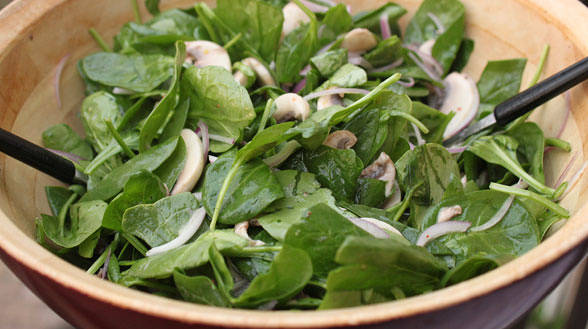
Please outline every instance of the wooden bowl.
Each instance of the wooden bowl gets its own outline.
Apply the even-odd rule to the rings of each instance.
[[[529,310],[585,255],[588,235],[587,178],[583,177],[563,203],[574,214],[560,230],[527,254],[489,273],[446,289],[400,301],[356,308],[317,312],[276,312],[221,309],[175,301],[129,289],[98,279],[71,265],[42,248],[34,239],[34,217],[48,210],[43,187],[57,182],[18,162],[2,155],[0,161],[0,257],[26,285],[67,321],[80,328],[185,328],[236,327],[259,328],[277,327],[290,328],[357,327],[363,326],[405,328],[503,328]],[[0,126],[39,144],[44,128],[64,121],[81,131],[77,115],[83,96],[82,82],[74,65],[81,58],[99,49],[86,31],[93,26],[109,41],[123,23],[132,20],[131,1],[111,0],[20,0],[11,4],[0,13],[0,75],[2,82],[0,93]],[[547,43],[552,46],[545,73],[552,74],[588,54],[588,10],[577,0],[467,0],[467,34],[477,42],[467,70],[476,79],[488,60],[527,57],[529,61],[525,81],[529,80],[536,67],[543,46]],[[588,142],[588,83],[572,89],[569,100],[573,111],[563,136],[573,144],[573,153],[578,156],[571,173],[587,160],[585,153]],[[565,100],[561,97],[537,112],[533,118],[544,127],[547,136],[553,136],[561,125],[565,111]],[[549,154],[546,164],[548,182],[553,183],[571,155],[554,151]],[[62,108],[57,106],[52,83],[57,63],[66,55],[70,56],[64,69],[61,84]],[[386,1],[358,1],[348,1],[355,12],[380,5]],[[404,27],[420,2],[416,0],[397,0],[411,12],[401,21]],[[163,1],[163,7],[189,6],[192,1]]]

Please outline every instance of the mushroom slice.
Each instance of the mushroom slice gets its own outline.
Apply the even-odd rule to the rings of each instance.
[[[380,180],[386,182],[385,191],[385,196],[388,197],[392,194],[392,190],[394,186],[396,171],[394,164],[390,158],[386,153],[382,152],[381,153],[378,158],[371,165],[367,167],[362,171],[361,176]]]
[[[376,47],[378,43],[376,38],[372,32],[367,29],[363,28],[355,28],[346,34],[341,45],[341,47],[346,49],[350,52],[360,54],[365,52]]]
[[[318,98],[317,103],[317,111],[319,111],[329,107],[337,105],[341,106],[343,105],[342,96],[344,94],[332,94],[328,95],[325,95]],[[338,89],[338,87],[331,87],[326,90],[331,89]]]
[[[235,224],[234,230],[235,234],[236,234],[244,238],[250,242],[248,243],[252,246],[260,246],[266,244],[262,241],[258,240],[254,240],[250,238],[247,231],[249,227],[249,221],[246,221]]]
[[[436,41],[435,39],[430,39],[421,44],[419,48],[419,51],[423,53],[429,55],[427,56],[432,56],[432,51]]]
[[[328,135],[326,139],[323,143],[325,145],[337,149],[349,149],[353,147],[357,142],[357,138],[351,131],[345,130],[338,130]]]
[[[282,10],[284,19],[282,30],[282,39],[291,32],[297,28],[302,25],[310,22],[310,18],[306,14],[300,7],[293,2],[290,2],[284,6]]]
[[[249,78],[241,71],[236,71],[233,75],[234,79],[242,86],[247,87],[247,86],[249,82]]]
[[[388,233],[390,233],[398,235],[402,237],[404,237],[401,232],[392,226],[385,222],[372,218],[367,217],[363,217],[359,219],[370,223],[387,232]]]
[[[457,216],[462,214],[462,207],[458,205],[453,206],[445,207],[444,207],[439,210],[437,217],[437,223],[440,223],[448,221]]]
[[[303,121],[307,119],[310,114],[310,107],[307,101],[297,94],[292,93],[288,93],[280,96],[275,99],[274,103],[276,107],[276,111],[272,115],[275,120],[279,123],[287,121],[295,120],[299,120]]]
[[[186,61],[191,63],[198,67],[213,66],[219,66],[224,68],[231,72],[231,60],[226,50],[221,46],[211,41],[199,40],[197,41],[191,41],[185,42],[187,57]]]
[[[172,195],[184,192],[188,192],[192,190],[198,181],[202,173],[205,161],[203,144],[197,134],[193,131],[189,129],[183,129],[181,132],[181,136],[186,146],[186,162],[171,193]]]
[[[246,65],[252,69],[255,73],[258,78],[262,81],[263,85],[270,85],[275,86],[276,84],[268,69],[257,59],[252,57],[249,57],[242,60],[242,63]]]
[[[476,116],[480,102],[478,90],[475,82],[468,76],[464,74],[453,72],[444,79],[445,93],[445,97],[441,108],[441,112],[446,114],[453,111],[455,115],[447,126],[443,135],[444,140],[448,139],[455,135],[470,124]]]

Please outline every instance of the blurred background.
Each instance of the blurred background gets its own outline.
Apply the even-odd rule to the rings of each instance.
[[[510,329],[588,329],[588,277],[587,262],[586,257],[543,302]],[[0,329],[69,329],[73,328],[50,309],[21,283],[1,261],[0,264]],[[12,1],[10,0],[0,0],[0,9]],[[581,0],[584,4],[588,5],[588,0]]]

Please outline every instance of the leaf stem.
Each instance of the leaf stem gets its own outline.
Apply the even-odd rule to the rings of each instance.
[[[537,70],[534,75],[530,83],[529,87],[534,86],[539,80],[543,71],[550,49],[550,48],[549,44],[545,45],[541,55],[539,64]]]
[[[74,192],[73,193],[66,201],[60,210],[58,214],[58,218],[60,231],[61,236],[65,235],[64,234],[65,218],[66,220],[67,213],[70,207],[77,198],[78,194]]]
[[[356,116],[363,107],[369,103],[383,91],[393,84],[400,80],[402,75],[400,73],[396,73],[388,78],[382,82],[375,88],[367,94],[347,107],[346,112],[352,113],[347,117],[347,121],[351,120],[355,116]]]
[[[142,24],[142,20],[139,8],[138,1],[139,0],[131,0],[133,9],[134,17],[137,24]]]
[[[274,100],[270,98],[267,102],[263,112],[262,117],[260,121],[258,129],[257,134],[261,133],[264,130],[270,115]]]
[[[87,271],[87,273],[91,274],[95,274],[104,264],[108,255],[116,249],[119,240],[118,235],[119,234],[116,234],[114,239],[110,244],[98,258],[91,266]]]
[[[243,160],[236,158],[227,175],[224,180],[218,195],[215,207],[210,226],[210,231],[214,231],[218,220],[224,199],[225,195],[227,192],[231,182],[237,173],[239,168],[240,168]]]
[[[144,256],[146,255],[147,249],[137,238],[132,235],[128,234],[129,233],[122,232],[121,234],[123,238],[127,241],[140,253]]]
[[[545,138],[545,146],[552,146],[558,148],[567,152],[571,152],[571,147],[570,143],[564,140],[557,138]]]
[[[106,125],[110,132],[113,136],[116,141],[129,158],[134,158],[135,154],[124,141],[117,130],[114,126],[111,120],[105,120]]]
[[[227,50],[235,44],[241,39],[242,35],[242,34],[240,31],[239,33],[226,43],[223,47],[226,51]]]
[[[282,246],[278,245],[274,245],[276,246],[266,246],[250,247],[246,247],[242,248],[239,252],[241,254],[261,253],[268,252],[278,252],[282,250]]]
[[[390,110],[386,112],[388,113],[392,116],[397,116],[403,118],[412,123],[420,129],[424,134],[428,134],[429,130],[423,123],[413,116],[407,113],[400,111],[394,110]]]
[[[93,28],[90,28],[89,31],[90,34],[102,49],[106,52],[112,52],[112,50],[106,43],[99,33]]]
[[[496,183],[491,183],[489,187],[490,189],[509,194],[521,197],[528,198],[541,204],[547,208],[551,210],[556,214],[562,217],[567,218],[570,216],[569,212],[564,208],[554,202],[543,196],[533,192],[526,190],[510,186],[508,186]]]
[[[308,8],[299,0],[291,0],[311,19],[311,21],[316,23],[317,19],[315,14]]]
[[[263,159],[264,163],[271,168],[278,166],[286,160],[297,150],[302,146],[295,140],[291,140],[286,143],[277,153],[267,158]]]

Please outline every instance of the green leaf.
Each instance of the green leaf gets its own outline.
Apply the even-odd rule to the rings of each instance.
[[[176,148],[179,138],[167,141],[156,146],[143,153],[136,156],[114,170],[107,175],[82,197],[81,201],[100,200],[107,200],[116,195],[122,189],[129,179],[132,176],[143,170],[152,171],[158,168],[165,160],[169,158]]]
[[[54,216],[58,216],[59,212],[66,203],[73,193],[71,190],[64,187],[58,186],[46,186],[45,189],[46,196],[52,213]]]
[[[166,94],[149,115],[143,125],[140,131],[139,144],[139,149],[142,153],[149,148],[152,142],[156,137],[158,132],[165,123],[169,115],[173,110],[178,102],[179,83],[182,66],[184,62],[186,54],[186,48],[184,42],[179,41],[175,43],[176,50],[176,54],[175,58],[173,75],[171,84]]]
[[[145,0],[145,6],[151,15],[157,15],[160,13],[159,4],[159,0]]]
[[[187,162],[186,155],[187,154],[186,145],[181,137],[175,150],[165,162],[158,168],[153,172],[160,178],[164,185],[171,189],[176,182],[184,167],[186,160]]]
[[[281,10],[277,7],[260,0],[218,0],[215,12],[219,19],[225,22],[229,28],[236,33],[242,33],[245,41],[256,50],[268,62],[272,60],[278,47],[280,40],[284,18]]]
[[[91,146],[66,124],[58,124],[48,128],[44,131],[42,136],[43,140],[43,145],[48,148],[75,154],[86,160],[92,159],[93,153]]]
[[[320,26],[318,35],[319,39],[319,43],[321,47],[333,41],[340,35],[350,30],[352,26],[352,18],[344,4],[337,4],[329,9],[325,14]]]
[[[357,142],[353,147],[353,149],[365,165],[370,164],[377,155],[384,144],[388,136],[388,121],[383,119],[383,114],[379,107],[372,105],[353,118],[343,126],[343,129],[351,131],[357,138]]]
[[[504,135],[497,135],[493,136],[484,136],[477,139],[468,147],[468,151],[473,153],[487,162],[502,166],[518,177],[526,182],[536,190],[549,196],[553,196],[554,190],[527,173],[522,167],[517,158],[516,152],[519,146],[517,141],[511,137]],[[528,146],[528,150],[534,146]]]
[[[279,241],[283,241],[289,228],[293,225],[301,221],[304,216],[308,213],[308,209],[320,203],[323,203],[335,207],[335,201],[328,189],[321,189],[313,174],[291,170],[284,170],[274,173],[284,190],[286,197],[276,201],[270,205],[268,214],[257,218],[258,221],[267,233]]]
[[[310,279],[313,273],[313,267],[311,259],[304,250],[299,249],[288,246],[284,246],[281,251],[274,260],[268,272],[260,275],[253,280],[248,288],[234,302],[236,305],[246,307],[254,307],[273,300],[285,300],[295,295],[303,289]]]
[[[63,233],[60,232],[60,224],[58,218],[53,216],[42,215],[43,219],[42,223],[43,229],[50,240],[61,247],[68,248],[76,247],[93,234],[101,227],[102,218],[107,205],[104,201],[89,201],[87,202],[80,202],[73,205],[70,209],[70,220]]]
[[[327,78],[332,76],[338,69],[348,62],[348,53],[346,49],[340,48],[342,49],[338,49],[322,53],[315,56],[310,59],[310,65],[317,70],[319,74],[323,77]]]
[[[468,62],[472,52],[473,52],[475,44],[474,40],[470,39],[466,37],[463,40],[460,47],[455,59],[449,72],[453,72],[455,71],[460,72],[464,69]]]
[[[274,125],[267,128],[258,133],[254,138],[238,151],[236,156],[244,162],[246,162],[264,153],[270,149],[291,137],[285,133],[294,125],[294,122],[285,122],[280,124]]]
[[[280,185],[267,165],[260,160],[254,160],[239,167],[235,176],[231,182],[222,203],[219,218],[220,222],[224,224],[235,224],[252,218],[260,213],[275,200],[282,198],[284,194]],[[203,190],[203,203],[209,215],[214,213],[215,208],[218,196],[224,181],[230,170],[233,165],[234,157],[229,154],[220,157],[211,165],[207,169],[204,181]]]
[[[464,17],[465,11],[464,5],[459,0],[424,0],[421,4],[418,10],[409,23],[406,30],[404,41],[406,43],[412,43],[421,44],[426,41],[437,38],[437,27],[428,14],[435,15],[446,30],[449,30],[452,25]]]
[[[365,205],[373,207],[378,207],[386,200],[385,191],[386,182],[380,180],[367,177],[360,177],[358,180],[358,186],[355,198],[357,204]]]
[[[151,173],[146,171],[142,171],[129,178],[124,187],[123,192],[113,199],[108,206],[104,214],[102,225],[106,228],[118,231],[122,230],[121,224],[124,212],[129,208],[141,204],[151,204],[166,196],[166,191],[165,187],[159,178]]]
[[[97,230],[79,245],[78,249],[78,253],[81,257],[88,258],[92,258],[94,254],[94,251],[100,239],[101,231]]]
[[[110,132],[106,123],[106,121],[117,122],[121,116],[119,106],[115,97],[107,92],[99,91],[85,98],[82,104],[82,108],[80,114],[88,140],[93,144],[98,151],[102,151],[104,149],[113,141],[113,137]]]
[[[543,132],[537,124],[532,122],[525,122],[507,131],[505,134],[517,140],[519,146],[517,149],[517,154],[522,155],[522,166],[526,167],[529,174],[542,183],[545,183],[545,177],[543,167],[545,140]]]
[[[296,82],[299,78],[299,73],[303,67],[307,64],[309,60],[316,52],[318,46],[317,29],[317,23],[311,20],[311,23],[301,26],[287,35],[284,39],[276,55],[276,71],[278,82],[281,83]]]
[[[123,214],[122,225],[123,231],[134,235],[142,239],[152,248],[162,245],[178,237],[180,231],[190,219],[191,215],[199,206],[198,202],[194,196],[188,192],[178,194],[163,198],[152,204],[140,204],[127,209]]]
[[[366,28],[370,29],[373,33],[381,33],[380,28],[380,18],[387,15],[389,24],[395,25],[396,21],[407,12],[404,8],[397,4],[389,2],[382,6],[374,10],[370,11],[361,12],[357,14],[353,17],[353,21],[354,27]]]
[[[368,236],[368,233],[353,224],[334,209],[325,204],[317,204],[308,210],[308,214],[301,222],[291,226],[286,235],[285,244],[301,249],[307,252],[312,260],[314,275],[321,277],[326,277],[331,270],[337,267],[335,261],[335,255],[339,247],[348,236]]]
[[[453,117],[453,114],[446,115],[436,109],[430,107],[420,102],[413,102],[411,114],[425,125],[429,130],[429,134],[423,134],[423,138],[430,143],[441,143],[443,139],[443,134],[447,126]]]
[[[102,52],[91,55],[82,60],[82,68],[89,79],[108,86],[124,88],[138,92],[148,92],[154,89],[172,76],[173,59],[169,57],[157,54],[147,55],[141,55],[137,54],[127,55],[112,53],[106,53]]]
[[[398,59],[402,56],[402,43],[399,37],[394,35],[378,43],[377,47],[363,56],[369,63],[375,67],[379,67],[384,66],[393,62]]]
[[[481,255],[471,257],[461,263],[446,273],[441,281],[441,285],[444,287],[456,284],[470,279],[483,274],[492,270],[511,260],[513,256],[492,257]]]
[[[367,82],[367,74],[365,70],[360,67],[353,64],[347,63],[339,68],[331,77],[331,78],[321,85],[316,91],[324,90],[336,86],[336,87],[349,88],[361,86]]]
[[[184,300],[194,303],[215,306],[226,307],[230,307],[230,303],[226,299],[218,290],[212,281],[207,276],[197,276],[191,277],[181,273],[182,272],[176,270],[173,273],[174,282],[180,294]]]
[[[135,263],[127,271],[123,273],[123,277],[134,277],[144,279],[169,277],[176,269],[185,270],[194,268],[206,264],[209,260],[208,254],[210,246],[214,243],[217,249],[222,252],[235,252],[249,245],[249,241],[235,234],[232,230],[217,230],[213,232],[207,232],[203,234],[195,241],[178,248],[159,254],[149,257],[140,259]]]
[[[255,117],[255,113],[247,90],[236,82],[230,72],[220,67],[214,66],[209,66],[201,68],[193,67],[187,68],[182,76],[182,89],[181,93],[190,99],[190,109],[188,117],[194,127],[200,119],[209,127],[209,133],[219,135],[237,140],[241,135],[243,129],[248,126]],[[212,152],[223,152],[229,149],[233,145],[211,140],[210,148]]]
[[[483,117],[492,111],[495,106],[515,95],[519,92],[523,74],[527,59],[510,59],[512,60],[493,61],[489,61],[483,71],[477,86],[479,91],[480,101],[480,108],[478,114],[478,118]]]
[[[444,70],[444,74],[448,73],[458,53],[464,36],[465,28],[465,15],[462,15],[449,26],[446,26],[447,30],[437,38],[432,49],[432,56],[440,63]]]

